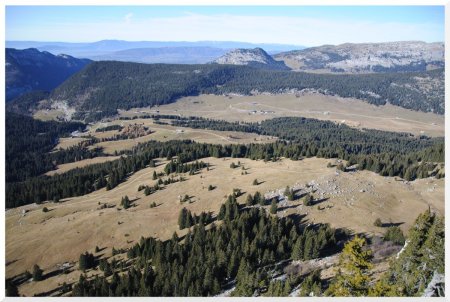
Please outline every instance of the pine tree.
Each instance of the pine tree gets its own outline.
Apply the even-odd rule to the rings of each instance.
[[[251,194],[248,194],[247,196],[246,205],[248,206],[252,206],[254,204],[254,200]]]
[[[308,206],[312,205],[312,197],[310,193],[307,193],[304,198],[303,204],[306,206]]]
[[[272,214],[276,214],[277,212],[278,207],[277,206],[277,202],[276,198],[272,198],[270,210],[271,215]]]
[[[36,263],[33,267],[33,273],[32,271],[33,280],[36,281],[42,281],[43,279],[43,271]]]
[[[226,208],[225,204],[222,204],[219,211],[217,218],[219,220],[223,220],[225,218]]]
[[[121,207],[122,205],[124,209],[128,209],[130,206],[130,201],[128,197],[129,196],[124,196],[126,197],[122,197],[121,203]]]
[[[6,283],[6,289],[5,293],[6,297],[19,297],[19,294],[17,286],[15,285],[13,281],[7,280]]]
[[[369,271],[373,266],[371,262],[372,256],[371,250],[365,250],[366,239],[356,236],[353,239],[345,244],[344,248],[339,261],[339,271],[337,275],[326,292],[326,295],[333,296],[367,296],[368,294],[370,278],[369,277]]]
[[[253,199],[254,199],[254,203],[252,204],[260,204],[262,206],[266,205],[265,204],[265,199],[264,199],[259,191],[258,191],[256,192],[255,193]]]
[[[292,256],[291,256],[293,260],[303,260],[303,252],[304,248],[303,243],[303,236],[299,236],[293,247],[292,252]]]
[[[187,227],[187,209],[185,208],[183,208],[180,212],[178,219],[178,223],[180,230],[181,230]]]

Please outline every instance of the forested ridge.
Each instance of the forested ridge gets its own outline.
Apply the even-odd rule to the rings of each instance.
[[[263,208],[242,208],[231,194],[224,206],[225,210],[218,224],[212,223],[206,231],[206,223],[202,218],[182,239],[174,234],[171,240],[161,241],[154,238],[142,238],[140,242],[129,249],[127,255],[133,264],[121,274],[110,271],[102,276],[89,280],[85,276],[81,275],[79,281],[73,288],[72,296],[212,296],[220,293],[225,285],[231,282],[236,282],[235,296],[250,296],[256,291],[267,290],[271,276],[271,270],[277,262],[290,259],[292,254],[299,259],[312,259],[325,255],[336,242],[338,236],[342,238],[342,234],[326,225],[299,226],[290,218],[280,218],[268,215]],[[105,277],[113,275],[109,280]],[[301,246],[295,242],[302,242]]]
[[[85,125],[79,122],[61,123],[52,121],[46,122],[36,120],[30,117],[15,114],[10,112],[6,114],[5,134],[6,138],[6,182],[22,181],[30,177],[39,175],[53,169],[56,164],[62,163],[70,161],[68,157],[75,157],[77,152],[75,147],[66,152],[50,154],[49,153],[56,145],[60,136],[66,136],[74,131],[84,129]],[[88,151],[84,151],[84,155],[87,156]]]
[[[182,164],[207,157],[243,157],[255,160],[276,160],[282,157],[298,160],[307,157],[341,158],[348,161],[348,167],[358,163],[357,168],[373,171],[384,176],[399,176],[408,180],[427,177],[431,175],[438,177],[444,176],[435,171],[436,163],[444,161],[444,142],[442,138],[414,137],[410,135],[372,130],[361,131],[344,125],[337,125],[333,123],[302,118],[285,118],[265,121],[259,125],[249,125],[247,129],[285,138],[274,143],[241,145],[216,145],[195,143],[191,141],[177,141],[161,142],[151,141],[138,145],[131,150],[121,152],[127,156],[114,161],[72,170],[61,175],[36,177],[30,177],[20,182],[6,182],[6,208],[15,207],[31,203],[83,195],[104,187],[110,190],[126,179],[131,174],[146,167],[155,159],[177,157],[177,163]],[[233,123],[207,121],[207,125],[215,125],[233,127]],[[200,122],[205,120],[195,119],[193,123]],[[22,166],[27,167],[26,161]]]
[[[215,64],[195,65],[145,64],[107,61],[105,62],[93,62],[52,91],[48,97],[54,100],[67,101],[78,110],[74,118],[80,119],[95,120],[116,114],[117,110],[158,105],[170,103],[181,97],[205,93],[216,94],[238,93],[248,95],[255,91],[275,93],[281,93],[290,90],[314,89],[327,94],[357,98],[376,105],[383,105],[388,102],[405,108],[427,112],[444,113],[444,97],[443,70],[412,73],[380,74],[348,75],[318,74],[285,71],[263,70],[246,66],[220,65]],[[419,85],[418,78],[432,79],[438,85],[431,91]],[[14,109],[26,107],[20,105],[20,101],[14,101]],[[29,99],[22,100],[30,105]]]

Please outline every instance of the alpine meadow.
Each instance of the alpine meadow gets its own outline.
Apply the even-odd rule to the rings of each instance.
[[[403,297],[445,297],[445,71],[444,6],[26,6],[6,5],[5,78],[5,187],[3,195],[5,207],[5,297],[171,297]]]

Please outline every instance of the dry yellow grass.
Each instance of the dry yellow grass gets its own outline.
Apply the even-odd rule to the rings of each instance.
[[[66,138],[60,138],[58,143],[57,146],[55,146],[54,150],[65,149],[78,145],[78,143],[79,143],[86,140],[86,138],[78,137],[68,137]]]
[[[34,113],[33,117],[36,119],[37,119],[45,121],[51,120],[55,120],[59,117],[64,117],[64,112],[60,110],[50,109],[52,110],[38,110],[38,111]]]
[[[401,228],[407,231],[418,214],[430,207],[442,214],[444,209],[444,180],[424,179],[408,183],[377,175],[371,172],[363,171],[336,174],[335,168],[327,168],[327,163],[334,160],[313,158],[297,161],[284,159],[278,162],[253,161],[248,159],[227,159],[208,158],[204,160],[212,165],[210,171],[202,170],[199,174],[192,176],[185,175],[187,181],[171,184],[165,189],[148,196],[136,190],[141,185],[151,185],[155,182],[151,178],[154,170],[161,171],[164,165],[139,171],[111,191],[100,190],[84,196],[70,198],[59,204],[31,205],[6,211],[6,261],[11,262],[6,268],[7,278],[29,269],[36,263],[47,271],[54,269],[57,264],[67,261],[76,261],[83,251],[92,251],[95,246],[108,248],[101,252],[110,255],[112,247],[127,247],[137,242],[141,236],[153,236],[163,239],[170,238],[175,230],[181,235],[185,233],[176,226],[179,212],[184,206],[196,213],[203,211],[217,212],[228,194],[236,187],[249,194],[258,191],[264,193],[298,184],[302,185],[314,181],[320,188],[327,187],[332,188],[325,197],[329,199],[320,203],[321,210],[317,209],[317,205],[309,207],[300,206],[302,200],[290,202],[284,210],[280,205],[279,216],[292,214],[305,215],[303,222],[324,222],[336,227],[348,228],[358,232],[380,234],[384,230],[373,226],[373,221],[379,217],[385,222],[402,223]],[[69,278],[76,280],[78,272],[48,279],[37,284],[26,285],[23,290],[28,294],[37,293]],[[134,202],[135,206],[127,210],[118,210],[121,197],[126,195]],[[239,161],[245,166],[249,175],[242,175],[242,168],[230,169],[230,163]],[[192,203],[179,204],[179,196],[192,195]],[[113,204],[115,208],[99,209],[99,203]],[[262,183],[257,186],[251,185],[256,177]],[[218,187],[210,192],[207,187],[211,184]],[[41,212],[44,205],[51,210],[46,213]],[[22,212],[25,208],[31,210],[22,217]],[[245,203],[246,193],[238,200]],[[157,204],[156,208],[148,207],[153,201]],[[314,193],[315,198],[320,198],[319,193]]]
[[[207,118],[222,119],[230,121],[259,121],[275,117],[292,116],[299,116],[346,123],[351,126],[362,128],[370,128],[388,131],[409,132],[418,135],[423,134],[431,136],[444,136],[444,116],[431,113],[418,112],[391,105],[381,106],[374,106],[360,100],[315,94],[305,94],[298,97],[292,94],[245,96],[226,96],[204,95],[196,97],[185,97],[174,103],[150,109],[133,109],[120,113],[124,116],[130,116],[139,115],[135,112],[151,113],[172,114],[180,114],[184,116],[198,116]],[[257,111],[253,115],[251,111]]]
[[[143,143],[152,140],[160,141],[179,140],[189,139],[200,143],[223,144],[237,144],[260,143],[265,143],[274,142],[277,138],[251,133],[246,133],[231,131],[220,131],[188,128],[165,125],[154,124],[152,119],[138,119],[134,120],[113,120],[107,123],[101,122],[92,125],[84,135],[91,135],[99,139],[112,137],[120,132],[115,130],[104,132],[94,132],[98,128],[117,124],[124,126],[131,124],[142,124],[151,129],[154,133],[133,139],[127,139],[115,141],[107,141],[94,144],[90,148],[102,147],[105,154],[114,154],[115,152],[130,149],[139,143]],[[67,148],[68,146],[75,145],[83,139],[78,137],[60,139],[60,144],[55,148]]]
[[[118,159],[121,156],[100,156],[91,159],[87,159],[71,163],[64,164],[58,165],[56,170],[49,171],[44,174],[50,176],[51,176],[55,174],[61,174],[66,172],[75,168],[79,168],[94,164],[101,163]]]

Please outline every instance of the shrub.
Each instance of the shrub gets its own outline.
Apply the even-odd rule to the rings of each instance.
[[[382,227],[382,223],[380,218],[377,218],[374,222],[374,226],[378,227]]]
[[[303,204],[306,206],[308,206],[312,205],[312,199],[313,201],[311,194],[308,193],[304,198]]]
[[[403,233],[401,229],[397,226],[392,226],[387,229],[383,238],[384,241],[391,241],[397,244],[399,244],[403,245],[405,241],[405,238]]]

